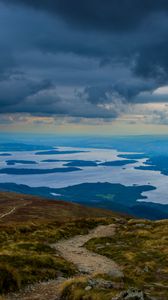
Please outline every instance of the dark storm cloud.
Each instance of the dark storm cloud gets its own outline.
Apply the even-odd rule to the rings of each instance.
[[[117,97],[123,101],[124,102],[133,102],[138,103],[138,99],[135,97],[138,96],[142,91],[145,92],[152,91],[152,89],[154,90],[156,86],[154,82],[148,82],[132,79],[130,82],[129,80],[123,81],[118,81],[118,82],[108,86],[106,85],[102,86],[98,86],[86,87],[83,92],[90,103],[109,103],[114,101],[116,97]]]
[[[1,112],[3,111],[4,107],[8,107],[12,105],[12,106],[23,101],[24,101],[24,99],[33,95],[39,92],[39,91],[47,89],[51,87],[52,85],[51,83],[47,81],[35,82],[29,79],[25,78],[25,76],[21,75],[17,75],[13,76],[9,76],[11,77],[0,81],[0,94]]]
[[[142,20],[147,17],[151,14],[157,12],[167,12],[168,8],[168,4],[167,0],[140,0],[79,0],[47,0],[5,0],[5,2],[14,3],[23,5],[24,4],[32,7],[36,9],[44,10],[53,14],[59,15],[69,23],[81,26],[81,27],[85,28],[105,30],[128,30],[134,28],[139,25]]]
[[[2,104],[1,107],[1,113],[10,113],[14,112],[21,113],[29,113],[34,115],[47,116],[54,115],[71,117],[78,117],[83,118],[81,117],[92,118],[115,118],[118,116],[118,112],[115,108],[113,111],[106,110],[104,107],[100,107],[89,102],[81,97],[76,97],[68,99],[61,98],[57,93],[56,89],[43,89],[32,95],[22,98],[22,101],[17,100],[15,103],[13,98],[10,102]]]
[[[148,46],[144,47],[139,54],[137,58],[137,61],[135,66],[135,70],[134,70],[136,74],[145,78],[155,78],[158,82],[162,83],[167,82],[168,78],[168,34],[166,38],[166,39],[157,44],[153,45],[152,47]]]
[[[168,35],[167,31],[168,25],[168,2],[162,0],[158,1],[152,0],[83,0],[79,1],[75,0],[46,0],[0,0],[0,18],[1,22],[0,31],[0,99],[1,113],[15,112],[48,115],[61,115],[77,117],[100,118],[115,118],[124,110],[123,105],[151,102],[168,101],[168,99],[152,93],[157,88],[168,83]]]
[[[10,76],[12,72],[12,70],[15,68],[16,64],[15,66],[15,61],[12,54],[7,50],[9,49],[4,48],[1,44],[0,51],[0,80],[5,79],[5,78]]]

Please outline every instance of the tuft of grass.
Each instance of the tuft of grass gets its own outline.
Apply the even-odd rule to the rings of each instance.
[[[116,288],[102,288],[96,285],[91,287],[91,289],[87,289],[90,285],[90,281],[95,281],[93,280],[103,278],[103,274],[100,275],[102,276],[97,275],[97,276],[92,278],[82,277],[78,277],[67,281],[62,284],[61,289],[61,300],[110,300],[119,293],[120,289]]]
[[[0,289],[1,293],[5,293],[7,291],[12,291],[20,288],[21,284],[21,279],[19,274],[18,271],[9,264],[7,263],[1,263],[0,266],[0,275],[1,273],[0,280]]]
[[[58,256],[54,256],[49,253],[44,252],[40,252],[33,251],[29,252],[24,250],[25,251],[20,250],[17,252],[8,251],[8,254],[1,254],[0,257],[0,292],[4,293],[17,290],[26,285],[31,284],[38,281],[46,280],[57,278],[60,274],[66,277],[74,275],[76,271],[75,267],[70,263]]]

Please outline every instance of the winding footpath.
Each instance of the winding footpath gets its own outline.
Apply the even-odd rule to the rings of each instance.
[[[0,214],[0,219],[1,219],[15,212],[15,211],[17,207],[12,208],[9,212],[8,212],[1,215]]]
[[[93,238],[105,237],[112,236],[115,232],[115,227],[114,223],[109,225],[102,225],[92,230],[86,235],[78,235],[72,238],[66,240],[62,240],[52,245],[52,247],[59,251],[60,255],[68,261],[72,262],[78,269],[81,273],[87,276],[97,273],[109,274],[117,277],[121,277],[123,275],[121,270],[117,264],[113,261],[105,257],[89,251],[85,248],[83,246],[86,242]],[[53,281],[39,283],[29,287],[23,291],[19,293],[13,294],[5,298],[7,300],[55,300],[59,300],[59,290],[60,284],[68,279],[63,278],[59,278],[56,280],[51,280]]]
[[[29,202],[22,204],[24,205],[19,205],[14,207],[9,211],[5,213],[4,212],[1,216],[0,214],[0,220],[6,217],[7,216],[8,216],[14,213],[16,210],[29,204],[29,206],[32,202],[29,201]]]
[[[68,261],[72,262],[73,264],[77,266],[78,270],[82,273],[90,275],[94,273],[104,273],[118,277],[122,275],[120,270],[116,263],[110,259],[98,254],[89,251],[82,246],[88,241],[93,238],[112,236],[115,232],[115,228],[113,224],[103,226],[99,226],[86,235],[82,235],[76,236],[67,240],[61,241],[52,246],[59,251],[62,256]]]

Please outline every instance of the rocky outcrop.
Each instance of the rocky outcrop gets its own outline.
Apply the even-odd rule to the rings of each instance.
[[[157,300],[148,296],[142,291],[138,289],[134,288],[131,288],[126,291],[121,292],[117,297],[111,299],[114,300]]]

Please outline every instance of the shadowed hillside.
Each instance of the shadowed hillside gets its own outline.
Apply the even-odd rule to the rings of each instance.
[[[55,221],[63,223],[70,219],[82,218],[91,217],[110,217],[118,214],[116,214],[110,211],[102,210],[79,205],[74,203],[56,200],[53,201],[34,196],[12,193],[0,192],[0,226],[7,225],[14,223],[18,224],[23,222],[28,223],[32,222],[40,224],[39,223]]]

